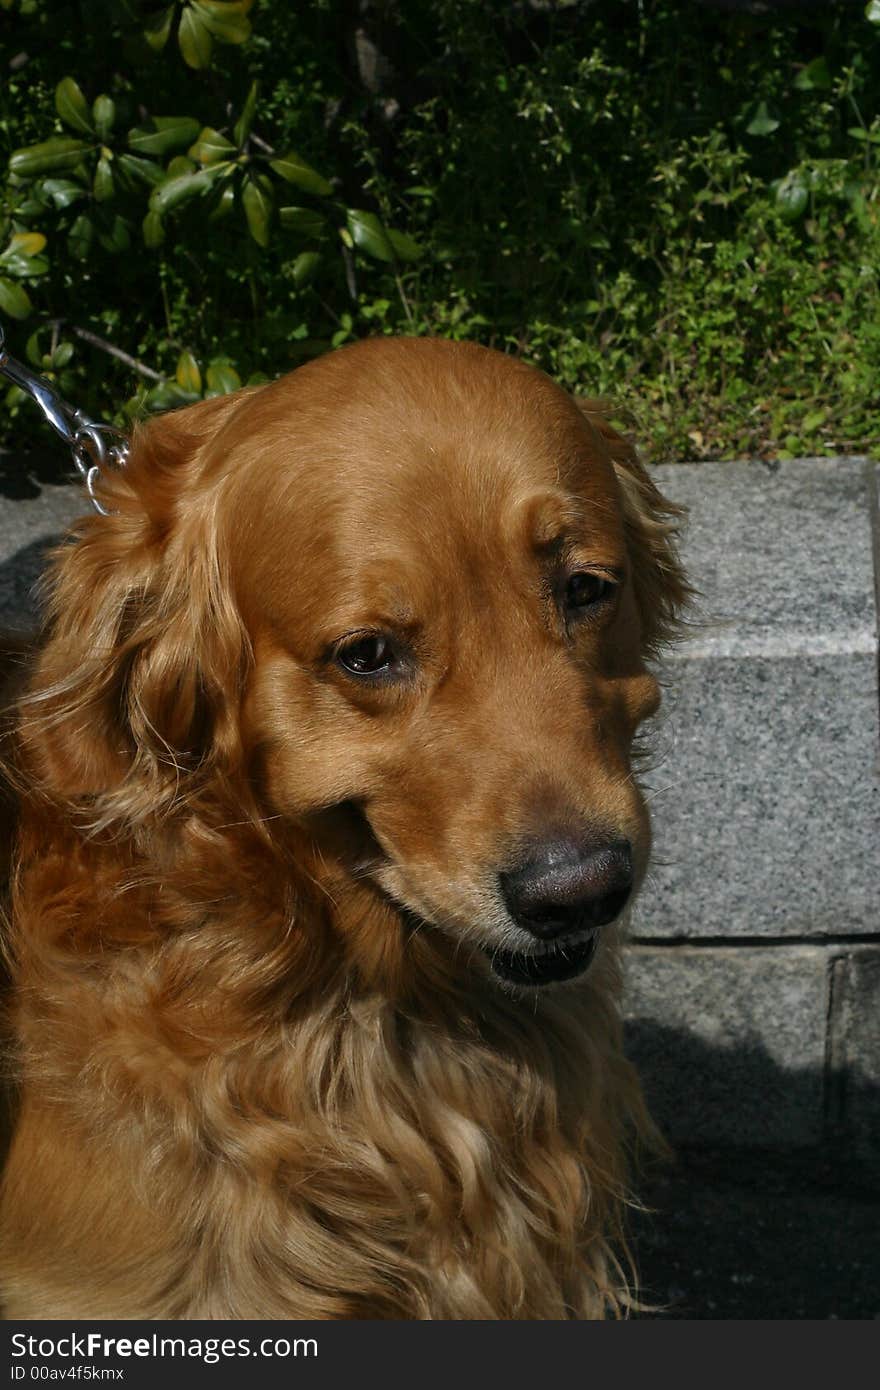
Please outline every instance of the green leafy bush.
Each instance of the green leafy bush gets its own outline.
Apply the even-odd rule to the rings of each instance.
[[[2,0],[7,79],[0,103],[0,128],[9,161],[2,212],[0,303],[12,350],[54,374],[95,415],[166,407],[280,372],[309,356],[365,333],[406,332],[478,339],[534,360],[576,391],[612,395],[637,412],[656,456],[687,458],[852,451],[880,446],[880,6],[834,2],[775,13],[670,0],[606,0],[513,5],[507,0],[370,0],[294,6],[281,0],[176,0]],[[39,421],[11,392],[8,436],[39,432]]]
[[[241,386],[243,362],[248,382],[263,378],[261,367],[287,366],[292,341],[302,357],[351,334],[352,314],[325,308],[319,316],[326,337],[311,336],[308,309],[315,304],[301,293],[314,282],[337,300],[339,283],[351,282],[360,256],[397,268],[422,254],[416,240],[385,222],[374,209],[352,206],[296,148],[268,143],[257,81],[242,64],[219,72],[221,45],[240,48],[251,36],[251,0],[191,0],[164,6],[91,0],[74,7],[31,1],[20,8],[21,42],[34,41],[35,57],[27,63],[28,79],[10,81],[3,127],[9,141],[38,129],[41,138],[10,150],[2,213],[11,240],[0,258],[0,312],[19,321],[43,317],[54,328],[50,364],[57,360],[59,332],[72,335],[63,343],[66,364],[84,342],[152,382],[129,400],[125,413],[168,408]],[[104,362],[93,356],[66,377],[104,415],[114,409]],[[70,71],[54,80],[58,66],[75,58],[90,80],[89,94]],[[15,424],[26,397],[13,387],[6,396]],[[48,278],[45,295],[32,297],[40,276]],[[197,87],[195,72],[221,81]],[[43,359],[30,338],[27,356]],[[238,105],[227,95],[234,89],[244,93]],[[196,354],[208,361],[203,375]]]

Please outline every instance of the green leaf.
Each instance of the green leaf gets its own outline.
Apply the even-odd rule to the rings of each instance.
[[[25,348],[25,356],[27,361],[33,366],[39,369],[43,368],[43,354],[40,345],[40,330],[38,329],[31,334],[27,340]]]
[[[283,179],[294,184],[307,192],[320,196],[328,196],[332,191],[331,184],[294,153],[290,153],[270,161],[270,168]]]
[[[361,210],[347,209],[347,228],[356,247],[374,258],[387,262],[393,262],[395,258],[394,250],[386,229],[375,214]]]
[[[423,249],[409,234],[400,232],[390,228],[386,230],[397,260],[405,262],[412,262],[420,258],[423,253]]]
[[[314,278],[321,260],[320,254],[313,251],[302,252],[296,259],[293,268],[293,280],[296,288],[303,288],[312,282]]]
[[[861,142],[865,142],[873,144],[880,144],[880,131],[869,130],[862,127],[856,127],[854,128],[849,128],[847,132],[849,136]]]
[[[392,227],[388,227],[373,213],[368,213],[349,206],[348,215],[348,228],[353,241],[359,249],[378,260],[391,261],[415,261],[423,254],[421,247],[407,232],[394,232]]]
[[[110,223],[103,228],[99,228],[98,239],[101,246],[112,254],[121,254],[130,248],[131,240],[128,222],[117,213]]]
[[[145,38],[153,52],[159,52],[164,48],[169,36],[174,16],[174,4],[147,19],[143,32]]]
[[[151,160],[145,159],[126,153],[116,155],[117,175],[122,175],[121,181],[126,184],[130,189],[144,186],[153,187],[163,180],[166,174],[161,165]]]
[[[287,230],[295,232],[305,238],[316,239],[323,233],[327,225],[326,218],[321,214],[310,208],[295,206],[279,208],[279,217],[281,225]]]
[[[803,90],[828,90],[832,85],[832,80],[825,56],[819,56],[804,67],[795,78],[793,84],[796,89]]]
[[[755,105],[752,118],[746,128],[747,133],[754,136],[762,136],[770,134],[778,128],[780,123],[778,119],[771,114],[766,101],[761,101]]]
[[[177,382],[183,390],[200,395],[202,390],[202,384],[201,373],[196,360],[191,352],[186,350],[181,353],[176,367],[175,378]]]
[[[104,150],[98,162],[93,183],[93,193],[97,202],[104,202],[112,199],[115,191],[113,173],[109,156],[109,151]]]
[[[188,66],[196,70],[200,70],[209,67],[212,49],[212,40],[210,31],[200,14],[193,7],[189,6],[181,12],[178,34],[178,41],[181,53]]]
[[[195,172],[197,166],[187,155],[181,154],[176,156],[169,162],[166,172],[166,177],[170,179]]]
[[[0,277],[0,309],[10,316],[16,319],[26,318],[32,312],[32,305],[29,297],[23,287],[4,277]]]
[[[46,273],[48,269],[48,261],[46,257],[38,256],[31,257],[8,250],[0,258],[0,268],[4,274],[14,276],[18,278],[36,278]]]
[[[136,394],[125,402],[122,407],[122,413],[126,420],[129,424],[142,418],[144,414],[147,391],[142,387]]]
[[[827,411],[823,408],[819,408],[810,412],[804,417],[801,428],[803,434],[808,435],[814,433],[819,427],[825,423],[827,416]]]
[[[85,97],[75,80],[69,76],[62,79],[56,87],[55,96],[55,105],[59,116],[68,126],[82,134],[90,135],[94,134],[94,128],[89,117],[89,110]]]
[[[192,404],[200,397],[192,392],[187,392],[174,381],[169,381],[156,386],[146,393],[144,403],[150,410],[161,411],[173,409],[188,404]]]
[[[170,178],[157,187],[150,196],[149,210],[163,215],[183,202],[205,193],[212,185],[217,166],[210,169],[204,169]]]
[[[69,341],[65,341],[58,344],[51,358],[51,367],[55,370],[61,370],[70,364],[74,351],[73,343]]]
[[[870,0],[865,9],[865,16],[870,23],[880,25],[880,0]]]
[[[41,217],[48,209],[49,204],[43,193],[42,183],[31,186],[25,194],[17,201],[15,210],[18,216],[28,220],[32,218]],[[12,178],[10,178],[10,191],[12,188]]]
[[[128,143],[130,148],[140,155],[155,155],[162,156],[190,145],[199,133],[200,124],[194,117],[178,116],[154,117],[143,125],[128,131]]]
[[[192,145],[188,152],[189,156],[203,165],[209,165],[228,158],[232,154],[236,154],[238,146],[232,143],[217,131],[209,127],[205,127],[201,131],[196,142]]]
[[[101,140],[106,142],[115,120],[115,103],[108,95],[99,95],[93,105],[93,117],[95,128]]]
[[[143,220],[142,231],[144,243],[150,249],[154,249],[161,245],[164,240],[164,228],[160,214],[154,211],[149,211]]]
[[[31,178],[41,174],[73,170],[90,148],[82,142],[65,137],[57,137],[41,143],[14,151],[10,158],[10,172],[22,178]]]
[[[45,273],[48,269],[48,261],[46,257],[38,256],[31,257],[7,248],[0,258],[0,268],[4,274],[14,276],[18,278],[35,278]]]
[[[264,175],[247,181],[242,192],[242,203],[249,231],[254,240],[263,248],[269,244],[269,228],[273,206],[273,197],[271,183]]]
[[[90,217],[85,213],[81,213],[73,223],[68,234],[68,245],[71,256],[76,260],[85,261],[90,253],[94,235],[94,226]]]
[[[236,18],[247,17],[253,8],[255,0],[192,0],[201,10],[212,13],[219,18],[225,17],[229,22]]]
[[[246,17],[252,6],[252,0],[192,0],[193,8],[210,32],[219,42],[231,44],[240,44],[246,41],[251,32],[250,22]]]
[[[233,181],[227,179],[223,185],[219,194],[208,214],[209,221],[213,222],[222,220],[231,213],[235,202],[235,186]]]
[[[55,179],[50,178],[42,181],[40,189],[49,198],[56,209],[62,210],[85,195],[86,190],[80,185],[69,180]]]
[[[237,147],[242,147],[250,133],[258,94],[258,83],[254,81],[251,86],[240,117],[234,128],[234,137]]]
[[[788,176],[779,182],[775,189],[775,204],[782,217],[788,221],[795,221],[802,215],[808,204],[808,189],[800,179],[792,176]]]
[[[208,367],[206,373],[206,379],[209,395],[217,395],[228,394],[239,389],[241,385],[241,380],[237,372],[229,364],[221,362],[212,362]]]

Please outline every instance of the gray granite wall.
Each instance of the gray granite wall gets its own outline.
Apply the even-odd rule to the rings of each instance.
[[[684,556],[701,596],[697,625],[666,668],[667,698],[656,732],[657,764],[649,774],[656,835],[655,867],[632,923],[627,1002],[632,1051],[641,1065],[654,1110],[674,1142],[796,1148],[831,1141],[870,1157],[880,1151],[880,786],[878,782],[878,547],[877,468],[864,458],[706,465],[657,469],[659,486],[691,511]]]

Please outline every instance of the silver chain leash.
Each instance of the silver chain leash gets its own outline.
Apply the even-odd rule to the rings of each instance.
[[[42,411],[46,420],[69,447],[76,467],[83,481],[91,503],[99,514],[106,516],[111,514],[98,499],[94,489],[104,467],[124,468],[129,452],[129,440],[123,432],[110,425],[95,422],[65,401],[46,380],[9,355],[5,348],[5,333],[0,323],[0,373],[31,397]]]

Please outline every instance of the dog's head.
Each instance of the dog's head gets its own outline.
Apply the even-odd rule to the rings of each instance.
[[[265,388],[194,407],[144,429],[125,476],[107,490],[118,515],[85,523],[76,574],[61,572],[43,675],[44,699],[63,698],[62,651],[85,644],[92,662],[91,695],[78,694],[79,725],[90,737],[77,759],[55,750],[71,789],[103,804],[106,824],[129,815],[149,783],[153,813],[170,814],[187,782],[246,786],[259,814],[308,836],[333,873],[358,880],[402,910],[405,921],[432,924],[504,981],[533,986],[573,977],[589,966],[601,928],[618,917],[644,874],[649,848],[648,816],[630,766],[635,729],[658,705],[658,687],[644,660],[669,635],[686,592],[670,532],[671,513],[628,446],[589,405],[578,405],[536,370],[489,350],[431,340],[373,340],[320,359]]]

